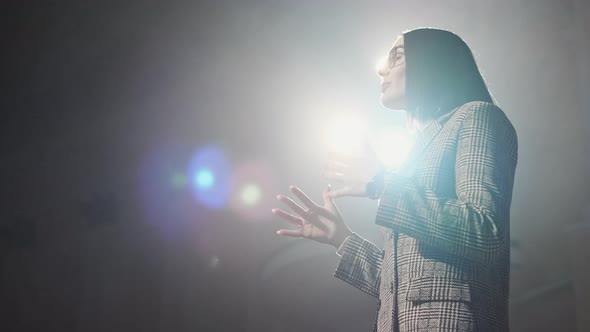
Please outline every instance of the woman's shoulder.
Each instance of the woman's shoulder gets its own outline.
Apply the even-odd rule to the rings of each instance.
[[[504,132],[512,134],[515,133],[515,129],[505,112],[497,105],[493,103],[484,101],[470,101],[460,106],[457,111],[459,120],[462,124],[462,127],[476,127],[495,128]]]
[[[465,112],[475,112],[479,110],[479,111],[486,112],[499,112],[504,113],[502,109],[497,105],[491,102],[483,101],[469,101],[460,106],[458,110]]]
[[[497,118],[506,121],[510,122],[504,110],[497,105],[491,102],[483,101],[469,101],[458,107],[457,112],[460,118],[470,117],[471,118],[475,117],[476,118]]]

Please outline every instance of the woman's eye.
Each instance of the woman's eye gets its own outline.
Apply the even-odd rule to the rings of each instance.
[[[400,61],[403,57],[398,55],[399,56],[397,56],[393,59],[390,61],[390,67],[392,67]]]

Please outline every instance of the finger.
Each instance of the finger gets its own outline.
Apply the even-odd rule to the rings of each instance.
[[[328,206],[333,207],[334,205],[334,203],[331,195],[332,193],[332,188],[330,184],[328,184],[328,185],[324,191],[323,190],[323,195],[324,203]]]
[[[324,200],[329,199],[330,199],[330,195],[333,189],[332,188],[331,184],[328,184],[326,188],[325,188],[323,192],[323,196]]]
[[[276,232],[279,235],[294,237],[303,237],[303,235],[302,230],[295,230],[281,229]]]
[[[302,191],[297,187],[293,186],[290,186],[290,190],[293,194],[297,196],[306,207],[311,210],[316,210],[319,206],[314,202]]]
[[[283,195],[278,195],[277,198],[280,201],[284,203],[294,212],[300,216],[304,217],[306,215],[306,211],[298,204],[294,201],[288,197]]]
[[[288,213],[280,209],[275,208],[271,210],[273,214],[274,214],[280,217],[288,222],[301,227],[303,222],[301,218]]]
[[[323,195],[325,205],[323,206],[326,208],[320,209],[319,214],[322,215],[330,220],[335,221],[339,218],[339,212],[331,196],[332,188],[330,184],[328,184],[327,188],[324,190]],[[333,213],[334,210],[336,214]]]

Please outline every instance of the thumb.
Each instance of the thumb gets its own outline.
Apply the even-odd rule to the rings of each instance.
[[[333,198],[333,193],[332,188],[330,184],[328,184],[328,185],[324,191],[323,194],[324,202],[327,204],[334,205]]]

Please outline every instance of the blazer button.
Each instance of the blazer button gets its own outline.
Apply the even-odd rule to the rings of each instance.
[[[394,287],[393,282],[390,282],[389,289],[392,294],[394,290]]]

